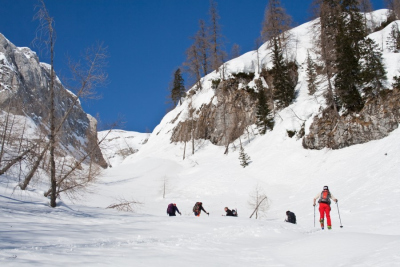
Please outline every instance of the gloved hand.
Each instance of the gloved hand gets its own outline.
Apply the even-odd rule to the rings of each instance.
[[[314,203],[313,206],[316,206],[316,203]]]
[[[178,214],[183,215],[181,213]]]
[[[335,201],[337,204],[338,200],[338,199],[336,199]]]

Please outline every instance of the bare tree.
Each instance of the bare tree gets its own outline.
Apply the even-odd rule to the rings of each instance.
[[[333,107],[335,114],[339,116],[336,104],[335,99],[334,89],[332,83],[332,79],[335,73],[336,49],[336,36],[338,33],[338,17],[340,13],[340,8],[338,0],[317,0],[314,4],[318,5],[316,9],[319,14],[320,18],[317,25],[315,25],[314,30],[316,29],[319,35],[318,38],[315,38],[315,47],[321,59],[324,64],[324,72],[326,77],[328,90],[325,96],[327,101],[327,105]]]
[[[268,198],[262,189],[258,184],[254,189],[252,193],[250,193],[250,198],[248,202],[249,207],[254,209],[253,213],[250,215],[250,219],[255,214],[257,220],[259,216],[263,216],[268,209],[269,207],[269,202]]]
[[[198,50],[195,44],[192,44],[186,51],[186,60],[184,64],[185,69],[184,69],[189,75],[196,85],[198,89],[202,90],[201,81],[201,61],[198,52]]]
[[[68,191],[63,187],[67,182],[61,183],[57,182],[56,157],[55,152],[58,143],[56,138],[63,132],[63,124],[66,120],[72,111],[79,102],[79,98],[96,98],[95,88],[106,81],[107,75],[103,69],[106,65],[105,59],[107,58],[106,48],[100,43],[86,50],[84,56],[84,63],[69,61],[69,66],[73,76],[72,80],[76,87],[76,94],[73,98],[73,100],[66,112],[57,120],[55,113],[55,87],[54,56],[54,45],[55,39],[54,20],[49,14],[43,0],[40,0],[39,10],[35,17],[40,23],[37,34],[36,41],[45,45],[50,50],[50,79],[49,83],[50,99],[50,133],[47,141],[32,166],[20,187],[24,190],[38,169],[40,164],[46,156],[47,151],[49,151],[50,157],[50,179],[51,185],[50,200],[51,198],[50,206],[55,208],[57,195],[61,192]],[[66,174],[62,173],[59,180],[68,181],[69,185],[67,187],[70,192],[84,184],[75,179],[73,180],[78,182],[75,184],[71,184],[70,176],[74,176],[75,172],[70,170]],[[94,148],[88,154],[84,156],[82,162],[90,157],[89,172],[89,177],[95,177],[96,175],[92,166],[92,155]],[[64,160],[57,162],[61,164],[61,171],[68,162]],[[72,169],[76,169],[81,164],[77,164]]]
[[[235,43],[235,44],[232,45],[230,56],[231,59],[236,58],[240,56],[240,47],[239,45]]]
[[[262,24],[262,28],[261,35],[264,41],[269,41],[271,46],[273,45],[272,40],[277,37],[279,45],[286,53],[287,51],[286,46],[290,36],[289,35],[288,31],[291,27],[290,26],[292,21],[291,17],[287,14],[280,1],[281,0],[269,0],[265,11],[264,20]]]
[[[395,15],[395,18],[398,19],[400,18],[400,0],[385,0],[387,7],[390,11],[389,12]]]
[[[259,51],[261,44],[262,46],[262,41],[260,37],[259,37],[255,40],[254,44],[254,48],[256,51],[257,68],[257,73],[261,74],[260,59]]]
[[[219,21],[220,17],[218,13],[217,7],[217,3],[213,0],[210,0],[210,7],[209,11],[210,19],[210,30],[209,28],[210,33],[209,34],[211,50],[211,63],[212,69],[216,70],[217,72],[219,71],[219,67],[224,63],[223,58],[221,55],[223,51],[223,37],[221,33],[221,28],[218,21]]]
[[[162,179],[162,185],[161,189],[163,197],[164,200],[168,189],[169,180],[167,176],[164,176]]]
[[[209,69],[210,61],[209,56],[210,44],[206,25],[204,21],[205,20],[199,20],[199,29],[194,38],[195,43],[201,64],[203,75],[207,75],[209,73]]]
[[[368,29],[368,28],[367,21],[368,23],[367,17],[367,13],[374,11],[370,0],[358,0],[359,2],[359,8],[362,13],[363,11],[364,17],[364,27],[367,31]],[[371,16],[371,22],[373,26],[374,24],[374,22],[372,17]]]
[[[119,202],[110,205],[105,209],[116,209],[117,211],[130,212],[134,212],[136,207],[139,205],[141,205],[144,203],[134,200],[128,200],[123,197],[121,197],[116,200]]]

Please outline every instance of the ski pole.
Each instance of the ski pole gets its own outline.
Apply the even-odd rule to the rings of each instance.
[[[315,204],[314,206],[314,228],[315,226]]]
[[[339,209],[338,202],[336,201],[337,206],[338,210],[338,213],[340,221],[340,228],[344,228],[343,227],[341,220]]]

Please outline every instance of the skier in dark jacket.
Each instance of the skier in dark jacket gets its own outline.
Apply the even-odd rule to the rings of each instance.
[[[287,211],[286,213],[287,217],[288,218],[284,221],[287,222],[291,223],[296,224],[296,217],[294,213],[290,211]]]
[[[224,208],[226,209],[224,209],[226,213],[225,217],[226,216],[235,216],[231,210],[227,207]]]
[[[167,214],[170,216],[176,216],[176,212],[177,212],[181,215],[180,211],[179,210],[176,205],[176,203],[171,203],[170,205],[169,203],[167,210]]]
[[[193,211],[195,216],[199,217],[201,213],[201,209],[202,210],[207,214],[209,215],[203,207],[202,204],[202,202],[196,202],[195,206],[193,207]]]

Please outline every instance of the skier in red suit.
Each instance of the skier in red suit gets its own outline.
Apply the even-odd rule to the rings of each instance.
[[[324,186],[322,192],[317,194],[315,198],[314,199],[314,207],[316,204],[316,200],[319,199],[318,201],[319,205],[320,217],[321,228],[324,229],[324,218],[326,214],[326,216],[328,229],[330,230],[332,226],[331,225],[330,211],[331,209],[330,205],[331,203],[331,199],[335,201],[335,202],[339,201],[330,193],[328,186]]]

